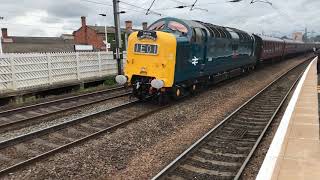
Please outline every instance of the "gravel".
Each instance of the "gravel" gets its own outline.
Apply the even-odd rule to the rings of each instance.
[[[11,131],[6,132],[0,134],[0,142],[25,134],[45,128],[59,124],[65,122],[78,118],[98,112],[103,111],[115,106],[128,102],[128,96],[118,98],[114,99],[92,105],[89,105],[80,109],[75,110],[58,114],[59,115],[53,115],[49,117],[43,118],[40,123],[32,125],[33,126],[28,126]]]
[[[289,61],[285,61],[259,70],[250,74],[217,86],[207,91],[190,98],[185,99],[180,103],[146,118],[129,125],[112,133],[105,134],[94,140],[89,141],[76,147],[55,155],[43,161],[34,164],[4,177],[6,179],[111,179],[149,179],[160,171],[165,166],[173,160],[193,143],[218,123],[240,105],[251,97],[278,76],[304,59],[302,58],[296,58]]]
[[[0,111],[4,111],[9,109],[21,107],[28,105],[32,105],[34,104],[41,103],[54,100],[70,97],[78,95],[81,95],[97,91],[99,91],[114,88],[119,86],[110,86],[102,85],[104,86],[90,87],[83,90],[80,90],[69,92],[56,95],[50,95],[46,97],[38,98],[27,101],[26,102],[17,104],[18,103],[11,102],[8,104],[0,106]],[[1,101],[1,97],[0,99]]]
[[[255,180],[256,177],[258,173],[268,150],[279,125],[284,114],[287,106],[290,101],[290,100],[295,88],[291,91],[291,92],[286,100],[285,100],[283,105],[274,119],[262,140],[248,163],[241,176],[240,179],[245,180]]]

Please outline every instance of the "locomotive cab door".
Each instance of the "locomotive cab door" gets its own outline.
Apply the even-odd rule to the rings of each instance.
[[[206,62],[205,59],[206,61],[207,42],[207,33],[205,29],[200,28],[196,27],[197,28],[193,28],[193,34],[191,42],[192,50],[191,55],[191,59],[190,61],[192,66],[194,66],[194,76],[198,77],[204,75]]]

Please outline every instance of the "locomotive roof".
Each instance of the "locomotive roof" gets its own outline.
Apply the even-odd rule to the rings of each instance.
[[[239,37],[240,40],[245,40],[249,41],[252,40],[252,39],[249,33],[246,32],[238,29],[229,27],[225,27],[204,22],[195,20],[192,20],[180,19],[172,17],[166,17],[158,20],[158,21],[165,20],[171,20],[178,21],[182,22],[191,28],[197,27],[206,29],[209,35],[217,37],[226,38],[232,39],[234,37],[230,34],[233,32],[237,33]]]

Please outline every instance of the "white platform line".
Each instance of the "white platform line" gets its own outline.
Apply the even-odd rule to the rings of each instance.
[[[293,113],[296,103],[302,88],[304,82],[312,64],[317,61],[317,57],[312,60],[312,61],[308,66],[306,70],[301,78],[293,95],[287,107],[279,126],[270,146],[262,165],[256,178],[256,180],[269,180],[273,177],[272,176],[276,163],[277,159],[280,153],[283,142],[288,128],[289,122]]]

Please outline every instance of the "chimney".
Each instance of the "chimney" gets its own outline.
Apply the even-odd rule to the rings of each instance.
[[[132,21],[128,20],[129,21],[125,21],[125,24],[126,32],[131,32],[132,30]]]
[[[82,27],[85,27],[86,25],[86,17],[85,16],[81,16],[81,19]]]
[[[143,30],[147,30],[148,24],[147,22],[142,22],[142,26]]]
[[[8,38],[7,28],[1,28],[2,36],[4,38]]]

